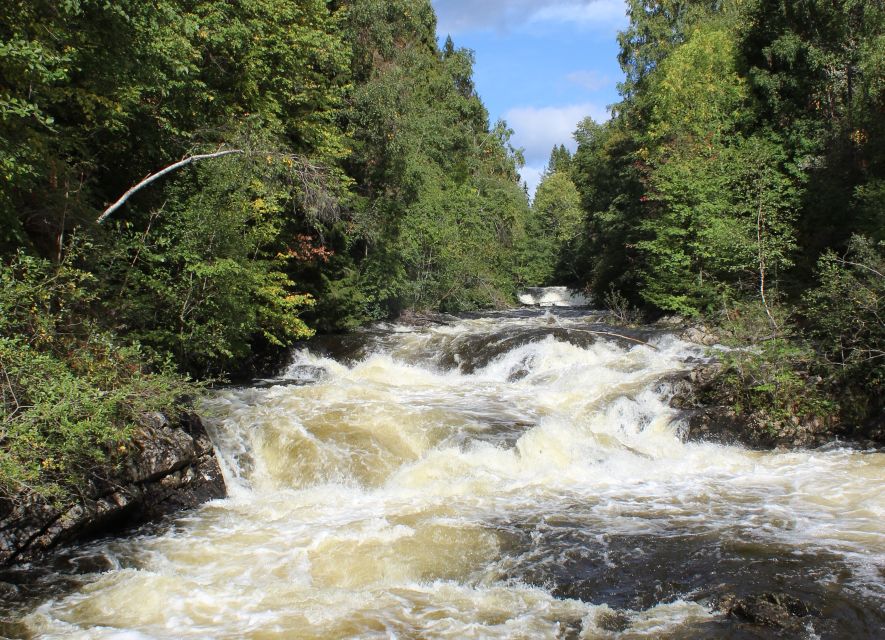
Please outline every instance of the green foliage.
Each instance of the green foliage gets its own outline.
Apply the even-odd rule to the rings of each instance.
[[[649,130],[651,140],[665,142],[673,138],[688,138],[699,147],[710,146],[720,142],[723,136],[735,130],[747,105],[746,81],[737,74],[736,45],[734,37],[726,28],[713,28],[697,26],[684,36],[685,41],[660,62],[656,69],[649,92],[652,109],[652,120]]]
[[[526,224],[523,245],[521,249],[522,259],[519,272],[521,283],[529,285],[545,285],[575,280],[574,266],[578,240],[585,216],[582,208],[578,191],[567,171],[570,158],[566,148],[554,149],[551,165],[566,167],[561,170],[548,170],[542,178],[535,195],[531,215]]]
[[[287,157],[262,156],[244,160],[236,157],[196,168],[194,177],[181,178],[167,191],[169,198],[163,208],[154,211],[146,229],[124,223],[117,224],[110,253],[105,256],[106,311],[118,329],[160,354],[171,353],[182,368],[200,375],[228,370],[249,355],[257,337],[278,347],[313,334],[297,314],[314,303],[312,296],[298,292],[287,273],[287,265],[300,256],[293,247],[282,248],[281,240],[286,229],[286,209],[291,206],[293,197],[281,188],[294,161]]]
[[[864,416],[865,410],[874,409],[882,403],[881,390],[885,380],[885,255],[885,243],[876,244],[861,236],[854,236],[844,257],[828,251],[820,260],[817,269],[819,285],[805,294],[804,299],[810,335],[814,337],[825,360],[834,370],[833,376],[860,407],[849,404],[856,416]]]
[[[881,46],[885,33],[885,5],[875,0],[814,0],[798,4],[784,1],[762,2],[758,0],[748,4],[746,26],[741,31],[741,51],[750,85],[758,101],[756,118],[765,125],[781,133],[787,151],[807,176],[807,191],[802,204],[802,215],[797,221],[799,245],[804,249],[798,277],[811,282],[817,258],[829,248],[842,251],[854,232],[874,237],[885,225],[882,207],[868,198],[885,173],[885,94],[882,90],[883,74]]]
[[[800,3],[783,0],[669,1],[629,0],[630,26],[619,37],[625,78],[612,120],[601,126],[587,120],[579,126],[571,172],[587,217],[576,262],[582,281],[598,293],[613,285],[625,300],[644,302],[649,311],[670,311],[693,317],[719,315],[722,304],[742,317],[748,313],[768,335],[729,355],[730,375],[743,409],[784,416],[789,413],[830,415],[836,403],[855,422],[882,408],[877,396],[882,378],[877,318],[880,295],[876,248],[885,227],[885,134],[882,43],[885,36],[885,6],[873,0],[812,0]],[[809,401],[790,399],[807,383]],[[854,399],[837,401],[843,392]],[[851,240],[854,233],[871,240]]]
[[[647,217],[641,224],[647,239],[637,243],[646,260],[643,296],[657,307],[687,315],[695,315],[715,308],[720,291],[734,289],[748,293],[759,292],[765,277],[769,288],[774,289],[779,275],[792,265],[792,254],[795,249],[795,222],[800,195],[799,180],[792,174],[776,138],[757,136],[748,139],[733,135],[728,147],[717,146],[706,152],[692,146],[674,151],[655,171],[650,181],[655,191],[647,198],[655,215]]]
[[[74,267],[69,259],[58,265],[18,253],[8,264],[0,264],[0,423],[5,431],[0,450],[0,492],[9,495],[25,489],[60,498],[92,474],[96,463],[111,463],[124,457],[128,432],[146,411],[174,411],[179,397],[194,392],[195,386],[161,366],[155,374],[145,369],[144,358],[137,345],[124,347],[88,317],[89,306],[95,302],[95,277]]]
[[[605,292],[614,284],[634,302],[638,300],[637,288],[638,272],[636,268],[637,255],[636,246],[642,235],[637,223],[643,203],[642,166],[635,160],[640,148],[638,142],[627,127],[625,118],[618,117],[601,126],[588,118],[580,123],[576,132],[578,148],[572,161],[572,176],[581,197],[582,205],[586,213],[585,225],[575,266],[584,276],[591,291]]]
[[[547,164],[546,171],[551,174],[559,172],[567,174],[571,172],[572,153],[566,148],[564,144],[560,144],[552,149],[550,157]]]
[[[826,366],[820,361],[813,347],[796,329],[782,306],[774,306],[766,310],[760,302],[734,304],[726,309],[720,320],[720,327],[725,333],[725,340],[734,348],[720,355],[725,370],[718,380],[722,395],[731,399],[737,413],[760,415],[773,428],[774,424],[821,417],[832,421],[840,406],[829,396],[825,379],[827,372]],[[782,331],[772,332],[768,310],[774,314]]]
[[[461,310],[508,303],[513,297],[514,241],[522,231],[528,211],[527,199],[518,182],[517,167],[522,157],[508,144],[511,133],[503,122],[492,126],[472,83],[473,52],[456,48],[450,39],[441,50],[437,49],[432,8],[426,0],[401,0],[393,3],[362,0],[348,8],[347,37],[353,44],[353,77],[358,80],[348,98],[347,120],[353,135],[352,152],[345,165],[358,185],[353,230],[338,246],[337,273],[324,278],[316,293],[320,301],[340,300],[339,307],[327,314],[338,318],[337,327],[352,326],[355,321],[383,316],[403,308]],[[351,261],[345,265],[344,252]]]

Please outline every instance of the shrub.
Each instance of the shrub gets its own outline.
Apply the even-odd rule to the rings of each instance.
[[[730,305],[719,321],[724,340],[732,349],[721,354],[720,358],[724,366],[719,382],[723,394],[729,397],[735,410],[742,414],[758,413],[768,418],[770,422],[785,422],[791,419],[828,418],[838,411],[838,404],[829,396],[827,386],[828,368],[782,307],[778,305],[770,305],[768,310],[758,301]],[[769,310],[777,323],[777,328],[773,328]]]
[[[121,346],[84,313],[94,299],[92,274],[76,269],[69,259],[58,265],[19,253],[6,264],[0,264],[0,426],[0,493],[9,496],[25,490],[61,498],[94,473],[96,463],[111,463],[125,455],[127,434],[144,412],[174,410],[178,398],[195,390],[194,384],[172,373],[169,366],[155,366],[155,372],[149,370],[138,345]]]
[[[820,284],[805,295],[804,301],[808,332],[816,341],[822,358],[832,367],[834,380],[853,399],[846,405],[852,408],[853,417],[861,418],[875,409],[885,377],[885,242],[876,244],[868,238],[855,236],[850,240],[847,252],[842,258],[830,250],[819,260],[817,272]]]

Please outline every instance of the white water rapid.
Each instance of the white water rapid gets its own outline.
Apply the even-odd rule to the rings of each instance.
[[[724,617],[714,605],[724,594],[789,593],[816,609],[791,637],[874,638],[885,629],[881,607],[885,593],[885,454],[837,447],[814,451],[764,452],[680,440],[677,413],[668,406],[666,378],[706,356],[702,348],[650,329],[621,340],[577,310],[548,313],[533,310],[416,325],[388,325],[299,352],[281,378],[250,388],[224,390],[210,402],[214,439],[224,466],[230,497],[125,539],[100,542],[71,554],[103,560],[27,611],[21,621],[31,638],[274,638],[763,638],[765,631]]]

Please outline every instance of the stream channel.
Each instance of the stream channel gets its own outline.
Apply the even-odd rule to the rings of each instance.
[[[528,310],[428,319],[412,324],[382,324],[344,337],[320,338],[295,354],[279,378],[219,391],[205,407],[230,496],[121,538],[99,541],[61,553],[39,578],[47,588],[18,612],[16,627],[23,636],[45,638],[401,638],[884,638],[885,626],[885,453],[835,445],[816,450],[764,452],[680,439],[679,413],[669,407],[670,379],[708,357],[706,350],[660,329],[621,330],[598,322],[599,314],[586,309]],[[782,593],[801,605],[786,627],[768,627],[720,611],[723,600]]]

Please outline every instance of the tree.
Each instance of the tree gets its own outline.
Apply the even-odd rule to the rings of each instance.
[[[546,169],[546,173],[551,173],[561,172],[566,174],[570,173],[572,156],[571,152],[562,144],[553,147]]]

